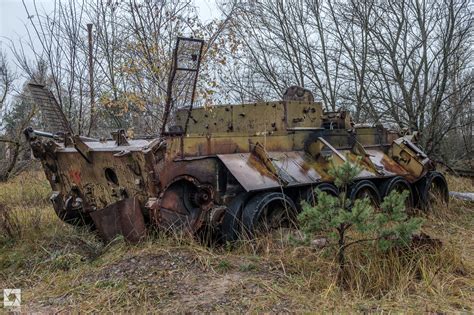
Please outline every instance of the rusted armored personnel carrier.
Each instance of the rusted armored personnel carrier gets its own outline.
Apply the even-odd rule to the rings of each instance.
[[[123,130],[119,130],[108,140],[91,139],[65,132],[61,134],[48,134],[30,129],[26,132],[34,154],[41,161],[53,191],[51,198],[56,213],[64,221],[77,225],[88,224],[96,228],[105,240],[109,240],[119,234],[132,241],[139,240],[150,226],[160,229],[180,229],[195,234],[209,227],[217,238],[230,241],[236,239],[243,230],[251,234],[263,226],[267,228],[277,227],[289,221],[298,211],[301,200],[311,200],[315,188],[337,195],[337,189],[328,173],[331,163],[338,164],[359,161],[363,169],[348,191],[351,199],[369,197],[377,205],[391,190],[408,190],[410,194],[407,203],[407,207],[429,208],[432,194],[437,193],[447,202],[448,190],[444,176],[436,171],[433,163],[408,136],[401,137],[380,125],[370,126],[354,126],[348,111],[324,112],[321,103],[314,101],[310,91],[291,86],[280,101],[215,106],[203,108],[173,108],[171,91],[165,115],[167,126],[158,137],[150,139],[129,139]],[[179,67],[178,47],[169,84],[179,71],[199,70],[200,55],[190,57],[196,66]],[[31,86],[39,102],[45,99],[49,92],[37,86]],[[191,92],[194,98],[195,82]]]

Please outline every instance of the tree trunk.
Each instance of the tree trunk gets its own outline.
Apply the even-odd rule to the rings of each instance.
[[[20,144],[18,143],[13,143],[14,147],[12,156],[5,170],[1,175],[0,173],[0,182],[4,182],[7,181],[15,167],[19,156],[20,150]]]
[[[339,237],[338,244],[338,249],[337,258],[339,266],[338,276],[337,279],[339,284],[343,286],[346,284],[345,278],[345,228],[346,230],[345,224],[341,224],[337,230],[338,230]]]

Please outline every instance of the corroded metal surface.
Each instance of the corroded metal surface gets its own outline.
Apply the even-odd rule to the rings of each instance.
[[[145,230],[145,223],[163,230],[177,229],[196,234],[210,226],[215,230],[230,234],[222,239],[234,239],[234,225],[241,219],[243,208],[247,209],[247,198],[270,191],[283,193],[281,200],[288,198],[297,205],[302,197],[318,185],[332,185],[329,168],[346,162],[357,164],[362,168],[352,187],[373,187],[373,194],[383,198],[388,193],[387,184],[396,177],[410,185],[417,203],[423,207],[428,204],[429,179],[437,179],[433,182],[444,191],[445,181],[438,174],[433,178],[434,164],[416,144],[416,136],[400,135],[379,125],[355,125],[348,111],[323,112],[322,103],[314,101],[309,91],[295,87],[288,89],[283,100],[277,101],[192,108],[193,96],[203,41],[190,39],[190,49],[186,49],[182,61],[176,51],[169,87],[165,121],[161,135],[153,139],[129,139],[123,129],[114,132],[111,139],[92,139],[67,132],[57,133],[38,132],[31,129],[25,131],[35,157],[41,160],[44,170],[53,190],[55,211],[66,223],[93,221],[104,239],[109,240],[120,233],[132,241],[139,240]],[[191,86],[186,95],[186,106],[179,108],[173,85],[177,71],[192,73]],[[184,67],[181,61],[190,62]]]
[[[101,141],[85,139],[77,136],[56,140],[52,139],[43,141],[30,130],[29,137],[35,156],[41,159],[51,185],[61,199],[56,203],[61,204],[73,196],[81,197],[83,214],[93,216],[104,210],[104,218],[110,219],[114,209],[126,200],[138,200],[146,221],[162,229],[179,229],[195,233],[208,224],[219,222],[226,211],[226,206],[236,194],[244,191],[249,192],[273,189],[306,189],[322,182],[331,182],[330,167],[344,162],[359,163],[362,169],[357,178],[372,180],[401,176],[411,183],[415,183],[433,168],[432,163],[409,138],[400,138],[389,143],[389,132],[379,126],[371,127],[351,128],[350,119],[340,113],[331,113],[320,119],[313,118],[311,108],[317,108],[313,113],[322,113],[321,104],[316,103],[291,102],[258,103],[251,106],[245,105],[225,106],[211,110],[202,108],[194,110],[192,116],[196,121],[196,125],[190,127],[187,135],[169,135],[155,139],[123,139],[124,133],[117,133],[114,140]],[[115,224],[110,233],[105,229],[102,235],[107,239],[117,231]],[[329,130],[322,125],[332,118],[335,122]],[[203,126],[206,121],[213,126]],[[267,116],[269,109],[275,112]],[[246,113],[236,117],[234,113]],[[261,129],[266,128],[273,125],[275,129]]]
[[[29,83],[27,87],[30,93],[30,96],[35,104],[40,109],[43,120],[47,123],[46,125],[47,131],[58,133],[58,132],[65,133],[71,133],[71,129],[67,120],[60,106],[51,91],[46,88],[45,86],[37,84]]]
[[[103,239],[109,242],[121,234],[127,241],[134,243],[138,242],[144,238],[146,234],[146,230],[143,215],[137,198],[128,198],[119,201],[99,210],[91,212],[91,216],[99,233]]]
[[[227,168],[247,191],[261,190],[283,186],[291,186],[315,183],[321,179],[321,175],[309,164],[309,159],[305,158],[305,153],[293,151],[291,152],[270,152],[269,156],[277,172],[273,172],[266,167],[260,159],[251,153],[245,153],[218,155],[219,159],[224,163]]]

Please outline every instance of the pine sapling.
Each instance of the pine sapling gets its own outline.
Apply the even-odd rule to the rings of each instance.
[[[379,208],[375,209],[369,198],[357,199],[352,203],[348,197],[349,186],[354,183],[355,178],[361,171],[359,166],[346,162],[340,166],[333,166],[329,173],[334,179],[335,185],[339,188],[340,194],[336,197],[316,189],[316,204],[312,206],[306,202],[302,202],[303,211],[298,216],[303,231],[307,237],[322,232],[327,234],[330,238],[335,240],[337,244],[336,258],[339,266],[339,280],[344,282],[345,266],[346,262],[345,251],[348,247],[358,243],[368,242],[377,245],[382,250],[387,250],[393,246],[409,244],[412,235],[421,227],[422,222],[421,218],[408,218],[405,207],[405,201],[408,196],[408,191],[399,192],[393,191],[385,198]],[[355,232],[356,238],[347,242],[347,234],[350,230]]]

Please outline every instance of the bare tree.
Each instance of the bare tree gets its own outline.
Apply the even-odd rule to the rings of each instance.
[[[199,94],[203,99],[212,94],[210,87],[215,87],[212,77],[216,75],[215,66],[212,61],[221,58],[216,42],[226,23],[214,21],[204,25],[199,19],[192,1],[171,0],[167,1],[103,1],[99,0],[65,1],[55,0],[54,10],[50,13],[41,12],[34,1],[31,7],[24,4],[28,17],[28,40],[24,42],[12,42],[13,51],[22,70],[32,79],[32,63],[27,56],[30,50],[36,60],[46,60],[50,75],[50,84],[73,128],[76,133],[89,132],[91,124],[90,91],[87,73],[88,55],[86,23],[94,24],[94,80],[93,84],[97,118],[92,133],[99,135],[112,128],[124,128],[139,134],[152,134],[159,131],[172,50],[177,36],[205,37],[210,39],[206,65],[201,69],[209,79],[200,85]]]
[[[241,94],[245,94],[248,100],[257,100],[280,96],[287,86],[296,84],[314,91],[328,110],[344,107],[350,109],[356,122],[388,123],[422,132],[422,144],[430,154],[443,158],[440,150],[442,142],[448,133],[456,133],[461,136],[460,131],[473,124],[472,109],[473,23],[472,14],[468,0],[402,0],[398,1],[352,0],[311,0],[265,1],[236,2],[240,9],[233,19],[233,26],[240,39],[240,49],[236,54],[234,63],[223,78],[226,93],[238,94],[236,99],[242,99]]]
[[[237,69],[241,74],[230,71],[231,75],[225,79],[230,90],[236,90],[238,94],[245,93],[250,94],[256,99],[281,96],[287,87],[295,84],[313,90],[322,100],[327,110],[334,110],[341,105],[340,93],[343,81],[341,79],[342,46],[341,42],[333,40],[333,30],[327,27],[330,22],[331,18],[323,1],[312,1],[292,0],[290,1],[267,1],[236,3],[238,9],[233,20],[233,26],[244,48],[241,54],[236,57],[238,61]]]
[[[55,0],[53,12],[41,12],[35,0],[31,8],[23,1],[24,8],[28,16],[28,21],[26,28],[28,36],[26,41],[11,41],[11,47],[18,65],[29,80],[46,85],[52,89],[58,101],[70,122],[76,132],[82,131],[84,125],[85,111],[88,108],[83,105],[87,100],[85,92],[87,91],[87,65],[85,56],[84,19],[85,2]],[[48,72],[49,76],[36,77],[35,65],[44,64]],[[39,79],[48,81],[40,82]]]
[[[23,136],[23,130],[33,122],[37,109],[31,102],[27,94],[25,88],[19,93],[14,94],[9,90],[7,106],[4,109],[1,122],[0,147],[1,158],[0,165],[0,181],[5,181],[23,169],[30,163],[24,162],[30,158],[29,149]],[[45,73],[44,63],[40,63],[34,71],[34,76],[39,79]]]
[[[0,144],[2,144],[1,148],[4,154],[0,166],[0,181],[6,181],[22,169],[26,164],[19,165],[19,160],[30,151],[23,136],[23,131],[30,123],[37,110],[33,105],[29,104],[27,99],[19,97],[13,101],[12,108],[4,117],[5,130],[4,134],[0,136]]]
[[[2,111],[3,107],[8,95],[12,91],[14,82],[16,78],[9,66],[6,55],[3,51],[0,51],[0,112]]]

